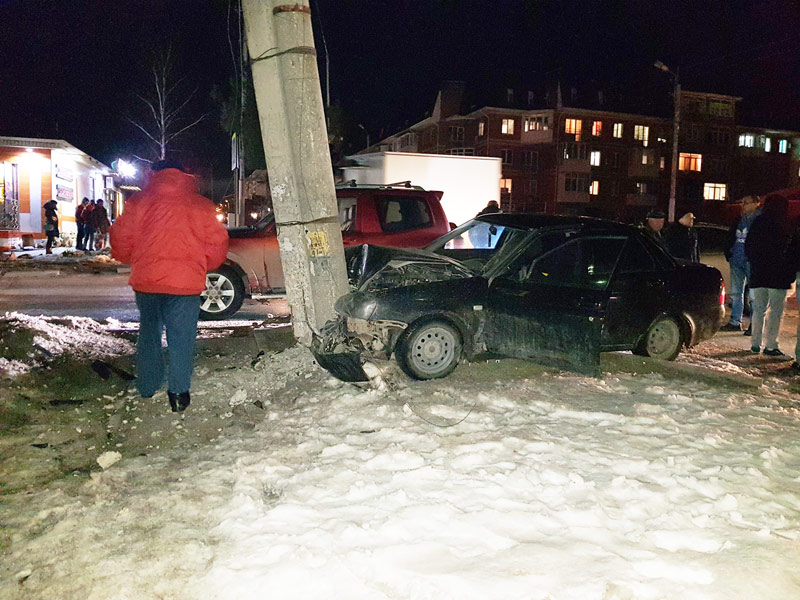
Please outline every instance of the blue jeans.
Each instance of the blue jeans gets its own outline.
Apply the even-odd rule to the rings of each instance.
[[[94,237],[96,229],[87,225],[85,226],[84,247],[87,250],[94,250]]]
[[[778,338],[788,290],[769,288],[754,288],[753,293],[753,303],[751,317],[752,330],[751,347],[761,347],[763,335],[764,349],[778,349]]]
[[[744,305],[744,293],[746,285],[749,281],[749,263],[743,267],[737,266],[732,263],[730,264],[731,286],[730,294],[732,303],[730,323],[734,325],[740,325],[742,320]],[[753,292],[750,290],[751,309],[753,301]]]
[[[179,394],[190,390],[191,377],[193,368],[193,357],[201,297],[136,292],[136,301],[140,316],[140,327],[137,345],[137,372],[136,387],[141,396],[150,397],[161,388],[164,379],[165,367],[161,341],[162,331],[166,328],[169,362],[168,391]]]

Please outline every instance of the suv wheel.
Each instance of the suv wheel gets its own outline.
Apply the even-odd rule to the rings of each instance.
[[[201,294],[200,317],[207,320],[224,319],[236,313],[242,306],[245,294],[243,282],[236,272],[228,266],[221,266],[216,270],[208,273],[206,277],[206,288]]]

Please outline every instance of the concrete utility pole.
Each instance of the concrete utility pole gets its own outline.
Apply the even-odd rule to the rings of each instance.
[[[295,336],[303,344],[310,345],[312,332],[317,331],[335,315],[333,308],[335,300],[348,291],[343,248],[312,29],[310,9],[307,0],[300,0],[293,4],[282,4],[280,0],[243,0],[242,5],[257,105],[268,170],[288,300],[292,312]]]

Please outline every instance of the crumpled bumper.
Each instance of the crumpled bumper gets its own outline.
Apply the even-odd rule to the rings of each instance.
[[[314,335],[312,342],[312,353],[319,365],[328,371],[336,378],[346,382],[367,382],[369,378],[364,371],[362,355],[363,348],[358,339],[347,332],[347,321],[343,317],[329,321],[322,329],[319,335]]]

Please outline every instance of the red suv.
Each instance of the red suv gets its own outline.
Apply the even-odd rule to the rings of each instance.
[[[402,184],[382,185],[361,185],[349,184],[337,186],[336,191],[344,246],[369,244],[403,248],[422,248],[451,229],[440,202],[442,192],[424,190],[407,182]],[[202,294],[201,317],[208,319],[226,318],[239,310],[246,296],[260,299],[285,294],[284,276],[281,265],[274,214],[269,214],[253,226],[229,229],[229,248],[226,262],[216,270],[207,274],[206,290]]]

